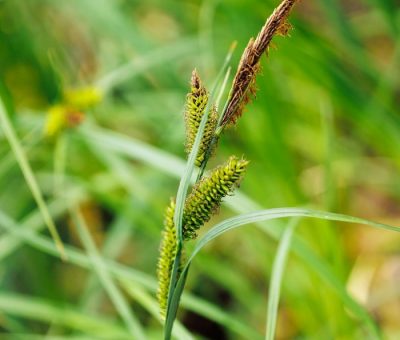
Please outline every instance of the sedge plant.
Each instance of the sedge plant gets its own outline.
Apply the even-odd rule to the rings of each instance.
[[[186,170],[181,180],[176,198],[172,198],[165,212],[164,223],[157,270],[159,286],[157,294],[161,316],[165,318],[164,339],[170,339],[180,300],[192,260],[204,245],[228,230],[250,223],[285,217],[309,217],[348,222],[357,222],[398,232],[398,228],[372,222],[348,216],[305,209],[290,208],[264,210],[238,216],[222,222],[206,233],[189,256],[185,252],[185,245],[197,237],[199,229],[217,212],[224,197],[234,192],[241,182],[247,169],[249,161],[232,155],[225,163],[206,173],[209,158],[215,154],[219,140],[224,130],[235,125],[242,115],[247,103],[254,97],[256,77],[260,70],[260,62],[262,55],[267,54],[273,37],[277,35],[287,35],[291,27],[287,19],[297,0],[283,0],[268,19],[255,39],[251,38],[243,53],[224,106],[220,109],[214,100],[215,93],[229,62],[231,50],[210,93],[204,86],[196,69],[193,71],[190,84],[190,91],[187,96],[184,117],[186,129],[186,140],[185,149],[188,155]],[[275,262],[271,280],[271,294],[275,294],[270,300],[268,308],[266,339],[274,339],[280,285],[284,263],[291,243],[295,225],[291,224],[283,238]],[[369,332],[376,338],[381,337],[373,321],[354,304],[354,309],[364,321]],[[198,167],[197,178],[189,191],[190,183],[195,166]],[[222,94],[225,81],[220,91]],[[229,76],[229,68],[225,75]]]
[[[226,129],[235,125],[255,92],[255,77],[260,69],[260,57],[267,52],[274,34],[287,34],[290,27],[285,20],[295,1],[283,1],[256,38],[250,41],[244,53],[227,99],[224,104],[223,90],[229,79],[228,61],[223,66],[214,86],[208,88],[201,80],[198,70],[193,71],[185,107],[186,143],[185,147],[188,159],[178,192],[167,204],[158,272],[159,278],[158,296],[164,321],[160,320],[151,295],[157,283],[145,273],[112,260],[129,241],[126,232],[132,225],[123,212],[112,209],[120,214],[112,226],[104,247],[97,249],[86,230],[91,225],[80,217],[77,210],[71,211],[84,251],[69,246],[65,247],[65,257],[70,264],[93,272],[92,278],[99,288],[94,291],[88,283],[87,290],[93,303],[82,302],[82,310],[62,304],[52,304],[44,295],[39,298],[30,294],[15,294],[3,289],[0,295],[0,309],[5,313],[1,325],[17,331],[24,330],[18,325],[21,317],[51,324],[50,331],[61,332],[75,330],[90,338],[106,337],[116,339],[145,337],[151,334],[152,328],[141,324],[130,304],[123,300],[128,295],[158,321],[165,323],[165,338],[169,338],[174,324],[173,335],[180,339],[192,338],[189,332],[178,322],[174,323],[181,296],[192,260],[206,244],[227,231],[252,223],[275,242],[281,240],[270,274],[265,338],[271,340],[275,335],[280,290],[285,272],[285,262],[290,252],[325,284],[320,288],[337,295],[342,314],[338,319],[349,318],[363,338],[381,338],[375,319],[380,317],[375,311],[372,315],[346,290],[346,284],[323,259],[316,255],[306,239],[294,230],[300,218],[313,218],[371,225],[378,228],[396,231],[400,229],[347,216],[298,208],[263,209],[255,201],[242,193],[236,192],[234,198],[225,203],[238,215],[216,224],[207,232],[201,231],[202,225],[213,218],[226,195],[233,194],[239,184],[249,185],[245,177],[246,171],[253,172],[252,165],[260,162],[252,156],[251,163],[242,157],[232,156],[224,160],[214,169],[209,167],[209,159],[218,152],[218,143]],[[18,261],[4,261],[25,243],[42,253],[59,259],[62,253],[48,237],[39,233],[44,227],[41,216],[47,217],[47,209],[57,225],[61,215],[68,214],[71,200],[77,208],[88,199],[86,187],[93,189],[108,203],[113,191],[122,181],[132,195],[137,193],[135,181],[127,159],[139,161],[164,173],[179,178],[185,165],[183,161],[142,141],[94,126],[89,118],[83,123],[87,110],[96,104],[118,84],[146,71],[150,66],[175,59],[179,54],[197,52],[197,46],[190,39],[153,51],[144,57],[136,58],[97,81],[91,86],[65,91],[57,104],[49,108],[46,123],[39,120],[46,138],[55,140],[55,173],[60,174],[72,167],[62,154],[65,150],[65,130],[73,128],[67,142],[73,147],[82,141],[90,147],[90,152],[118,177],[106,172],[84,180],[85,189],[68,176],[62,177],[66,184],[63,195],[48,196],[48,188],[42,185],[49,176],[47,171],[38,173],[38,183],[43,191],[39,191],[30,174],[34,169],[26,166],[34,155],[20,153],[21,149],[9,129],[8,117],[13,117],[6,105],[0,105],[0,136],[9,141],[39,207],[31,212],[22,220],[5,212],[8,204],[0,210],[0,227],[2,234],[0,256],[9,268],[2,267],[2,272],[15,272]],[[211,304],[207,308],[199,307],[204,301],[189,294],[182,301],[182,307],[215,322],[244,339],[260,339],[259,330],[234,318],[230,312]],[[359,106],[350,104],[346,107],[358,118],[357,124],[361,127],[375,119],[375,134],[378,146],[385,147],[396,132],[380,112],[370,113],[380,106],[366,104],[371,107],[368,112]],[[122,322],[118,323],[101,315],[91,316],[88,311],[101,304],[102,288],[108,294]],[[363,91],[348,80],[347,87],[339,82],[343,98],[352,97],[351,103],[357,103],[357,91]],[[291,219],[284,232],[279,228],[266,228],[265,221],[282,218]],[[36,276],[24,275],[24,280],[34,288],[42,278],[39,265],[34,271]],[[23,135],[24,126],[34,128],[37,119],[17,119],[25,125],[16,125],[18,135]],[[308,318],[311,324],[317,323],[326,316],[320,308],[311,312],[320,314],[313,320],[302,310],[296,313]],[[313,39],[301,40],[301,34],[295,34],[293,39],[310,47],[323,50]],[[306,58],[296,58],[295,68],[306,73],[310,70]],[[321,58],[328,65],[335,65],[333,54],[321,52]],[[107,21],[118,23],[123,21],[109,12],[105,10]],[[5,161],[13,158],[12,150],[3,158],[0,172],[4,172]],[[331,13],[336,13],[331,2],[319,5]],[[127,226],[115,241],[114,227]],[[348,335],[353,329],[335,329],[335,334]],[[119,30],[119,35],[134,36],[128,28]],[[300,332],[312,330],[302,319]],[[302,304],[308,308],[310,302],[302,292]],[[243,307],[253,307],[251,296],[242,295],[249,302]],[[366,55],[354,52],[358,61],[362,62]],[[289,282],[298,281],[296,273],[291,272]],[[123,198],[127,210],[132,211],[132,204]],[[24,325],[25,331],[34,330],[30,323]],[[87,154],[87,149],[79,147],[79,155]],[[316,337],[327,337],[328,332],[320,334],[317,329]],[[46,223],[50,228],[54,222],[45,218]],[[381,127],[390,132],[381,136]],[[106,27],[100,19],[98,29]],[[274,162],[272,152],[267,161]],[[9,182],[8,176],[3,176],[3,182]],[[146,215],[142,220],[149,224],[149,219]],[[321,242],[323,248],[329,249],[329,245]],[[309,72],[310,76],[318,76],[317,72]],[[1,103],[6,99],[1,93]],[[47,293],[45,283],[41,288]],[[126,291],[120,294],[120,286]],[[325,67],[316,63],[321,70]],[[37,336],[23,335],[28,338]]]
[[[210,93],[204,86],[196,69],[193,71],[190,83],[190,91],[187,95],[184,116],[186,131],[186,137],[185,150],[189,157],[186,180],[182,180],[178,192],[179,202],[174,197],[166,209],[157,271],[159,283],[157,295],[162,317],[166,317],[165,338],[170,338],[173,321],[176,315],[176,310],[173,306],[173,295],[175,291],[179,293],[176,286],[182,272],[184,245],[188,241],[196,238],[198,231],[218,210],[224,197],[232,193],[239,185],[245,174],[249,161],[232,156],[222,165],[212,170],[208,174],[204,174],[209,159],[215,153],[218,141],[224,129],[234,125],[243,112],[245,106],[255,94],[255,81],[260,69],[260,60],[262,55],[267,52],[272,39],[275,34],[281,34],[286,35],[290,27],[287,21],[288,16],[296,0],[284,0],[275,10],[269,18],[255,39],[251,38],[243,53],[226,102],[221,111],[213,101],[214,88]],[[197,179],[188,195],[188,181],[193,171],[193,164],[199,168]],[[224,66],[221,71],[221,76],[224,72]]]

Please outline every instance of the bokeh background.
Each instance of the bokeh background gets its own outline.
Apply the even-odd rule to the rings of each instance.
[[[114,302],[105,292],[103,281],[99,281],[82,238],[68,208],[78,207],[94,242],[103,255],[124,301],[139,321],[149,338],[160,339],[163,335],[155,298],[155,273],[164,208],[175,192],[184,166],[184,129],[182,112],[192,69],[196,68],[210,89],[233,40],[239,42],[231,62],[234,70],[250,37],[255,36],[278,2],[274,0],[144,0],[83,0],[75,1],[37,0],[4,0],[0,2],[0,57],[1,97],[9,109],[8,113],[67,249],[70,261],[62,262],[0,125],[0,337],[6,339],[76,339],[129,339],[129,333]],[[257,80],[258,94],[236,126],[224,134],[212,165],[222,163],[230,154],[243,155],[252,162],[238,196],[232,197],[205,229],[224,218],[255,209],[298,206],[342,213],[400,226],[400,4],[397,0],[302,1],[296,7],[289,21],[293,26],[289,37],[275,37]],[[283,279],[277,331],[277,339],[365,339],[367,318],[375,323],[387,339],[400,339],[400,238],[397,234],[359,225],[305,219],[296,221],[296,248],[291,251]],[[220,339],[257,339],[263,337],[271,269],[281,231],[291,221],[284,220],[241,228],[226,234],[207,247],[193,263],[179,317],[182,328],[179,338]],[[65,110],[65,92],[84,87],[83,104]],[[349,306],[353,303],[362,309],[357,315]]]

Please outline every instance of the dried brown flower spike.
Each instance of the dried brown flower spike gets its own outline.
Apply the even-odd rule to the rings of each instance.
[[[263,53],[267,51],[269,45],[274,35],[277,34],[286,35],[291,27],[286,21],[292,7],[298,0],[283,0],[281,4],[277,7],[268,19],[255,40],[251,38],[243,54],[236,73],[230,93],[229,101],[223,114],[221,125],[234,124],[241,115],[244,107],[251,100],[251,95],[255,93],[254,85],[256,76],[260,67],[260,59]]]

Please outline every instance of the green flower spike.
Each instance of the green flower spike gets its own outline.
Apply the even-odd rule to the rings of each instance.
[[[183,216],[183,240],[193,239],[197,237],[197,230],[205,224],[210,219],[211,215],[217,211],[223,198],[232,192],[239,184],[249,162],[232,156],[226,164],[213,170],[209,176],[204,178],[196,184],[191,193],[187,198],[185,205]]]
[[[187,96],[186,100],[185,115],[186,135],[185,152],[189,155],[195,141],[196,135],[206,108],[208,100],[208,93],[206,89],[202,84],[197,72],[196,69],[192,72],[191,85],[191,91]],[[218,120],[217,112],[215,106],[212,105],[204,131],[195,163],[196,166],[201,166],[202,162],[203,162],[216,128]],[[213,148],[215,148],[215,142]]]
[[[165,214],[163,235],[160,247],[160,255],[157,268],[158,286],[157,296],[159,303],[161,316],[165,317],[167,308],[169,287],[171,278],[171,274],[177,250],[177,240],[176,229],[173,222],[175,206],[175,202],[172,198],[170,203],[167,208]]]

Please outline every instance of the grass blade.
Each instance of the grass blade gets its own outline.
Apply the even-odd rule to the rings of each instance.
[[[77,311],[70,307],[57,305],[45,300],[37,298],[32,298],[31,296],[21,295],[9,292],[0,291],[0,310],[8,314],[30,319],[52,323],[63,326],[90,334],[98,338],[105,338],[130,339],[129,334],[117,324],[98,316],[92,317]]]
[[[27,228],[18,228],[17,223],[0,210],[0,227],[12,236],[22,241],[43,252],[56,257],[61,257],[55,245],[47,238],[41,235],[37,235],[31,230]],[[117,278],[131,280],[141,284],[152,290],[156,291],[156,283],[154,279],[147,275],[132,268],[127,268],[124,266],[109,260],[104,260],[104,262],[110,272],[114,275],[119,276]],[[83,268],[91,270],[93,266],[91,260],[82,252],[71,246],[66,246],[65,250],[70,262]]]
[[[57,137],[56,144],[54,152],[54,172],[53,187],[54,195],[61,195],[63,191],[63,186],[66,169],[67,161],[68,138],[68,134],[62,134]]]
[[[340,214],[331,213],[308,209],[296,208],[278,208],[276,209],[263,210],[237,216],[226,220],[218,224],[210,230],[198,241],[185,266],[182,272],[181,277],[178,281],[177,285],[181,284],[188,272],[191,263],[194,258],[200,251],[203,247],[216,238],[226,232],[241,226],[248,224],[270,220],[291,217],[303,217],[316,218],[325,220],[338,221],[350,223],[357,223],[365,225],[369,225],[379,229],[400,232],[400,227],[396,227],[359,218]],[[366,321],[368,329],[375,338],[380,338],[379,332],[374,324],[370,322],[370,320],[361,315],[363,320]]]
[[[218,224],[205,234],[198,242],[189,260],[208,243],[225,232],[230,230],[247,224],[287,217],[303,217],[316,218],[325,220],[338,221],[350,223],[355,223],[372,226],[380,229],[392,231],[400,232],[400,227],[397,227],[371,221],[364,219],[346,215],[326,212],[316,210],[299,208],[276,208],[274,209],[268,209],[240,215],[226,220]]]
[[[281,239],[273,265],[270,284],[267,312],[266,332],[265,340],[274,340],[280,294],[280,289],[282,281],[283,274],[285,267],[292,240],[293,233],[298,223],[298,219],[293,219],[285,230]]]
[[[103,262],[102,258],[98,251],[83,219],[83,218],[77,209],[73,209],[72,216],[76,227],[81,240],[86,249],[95,269],[104,288],[108,294],[116,309],[126,324],[130,332],[135,339],[145,339],[145,336],[141,326],[137,319],[135,318],[123,296],[111,278],[106,267]]]
[[[94,145],[101,150],[107,150],[116,154],[122,154],[150,165],[163,172],[178,178],[182,175],[185,170],[185,164],[183,160],[164,151],[141,141],[106,129],[93,126],[87,122],[79,128],[79,137],[81,138],[90,145]]]
[[[194,53],[197,49],[197,40],[188,38],[181,41],[175,44],[160,48],[142,56],[140,56],[108,73],[96,82],[95,86],[99,88],[104,93],[109,91],[114,87],[134,77],[159,64],[174,60],[178,57],[185,54]]]
[[[22,233],[25,231],[29,233],[35,233],[40,231],[44,228],[43,221],[40,211],[36,210],[18,223],[13,222],[4,212],[0,211],[0,224],[5,229],[8,225],[11,228],[16,228],[15,233]],[[10,232],[0,238],[0,262],[5,260],[10,255],[18,249],[22,244],[21,238],[20,238],[14,233]],[[53,218],[57,218],[63,215],[67,211],[66,200],[65,198],[60,198],[50,202],[48,205],[49,211]],[[64,195],[70,201],[72,201],[76,204],[84,200],[86,197],[81,191],[73,190]]]
[[[110,229],[102,245],[101,254],[104,258],[112,259],[112,260],[116,259],[127,244],[131,241],[130,238],[131,235],[130,230],[131,224],[124,214],[118,217],[116,221],[111,224]],[[89,312],[97,310],[101,305],[103,295],[103,291],[101,288],[101,282],[99,282],[98,277],[94,272],[86,281],[86,286],[81,296],[81,309]]]
[[[63,259],[66,259],[64,250],[64,246],[58,233],[54,222],[50,214],[34,175],[26,156],[8,117],[8,114],[2,98],[0,96],[0,125],[3,129],[3,130],[14,153],[25,179],[40,210],[44,221],[47,226],[52,237]]]

